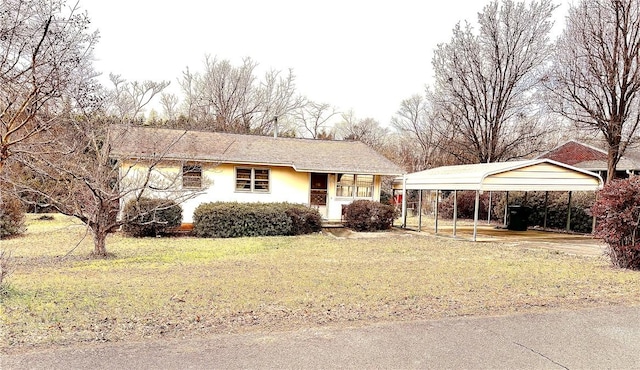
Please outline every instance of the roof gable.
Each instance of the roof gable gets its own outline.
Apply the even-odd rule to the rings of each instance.
[[[573,166],[582,162],[593,161],[607,161],[607,153],[603,150],[591,146],[572,140],[571,140],[563,144],[540,156],[539,158],[546,158]]]
[[[595,190],[602,186],[602,179],[597,175],[591,172],[548,159],[487,163],[469,165],[445,166],[406,175],[402,178],[397,178],[394,182],[395,189],[401,189],[406,182],[406,189],[449,190],[523,191],[532,191],[536,190],[545,191]]]
[[[163,158],[171,160],[181,160],[279,166],[289,166],[300,172],[328,172],[335,173],[342,172],[387,175],[398,175],[404,173],[402,169],[363,143],[352,141],[336,141],[290,138],[278,138],[262,136],[231,134],[215,132],[180,130],[118,125],[112,127],[111,133],[118,136],[114,140],[113,154],[118,157],[147,158]]]
[[[538,157],[539,158],[546,158],[592,171],[607,171],[608,165],[608,154],[606,150],[582,143],[574,140],[571,140]],[[640,152],[627,148],[623,156],[621,156],[617,165],[617,170],[631,170],[635,171],[640,170]]]

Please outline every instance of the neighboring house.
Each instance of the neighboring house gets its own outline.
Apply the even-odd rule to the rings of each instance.
[[[134,126],[114,126],[111,131],[114,138],[113,157],[120,162],[121,186],[145,180],[145,175],[151,166],[153,174],[149,181],[152,196],[170,196],[171,192],[189,192],[193,195],[181,204],[183,211],[183,224],[193,223],[193,212],[200,203],[219,201],[232,202],[285,202],[305,204],[317,208],[326,220],[341,220],[343,206],[357,199],[380,200],[382,175],[396,176],[403,173],[402,169],[363,143],[352,141],[332,141],[231,134],[214,132],[175,130]]]
[[[538,158],[547,158],[599,174],[603,179],[607,179],[607,159],[608,155],[607,150],[588,145],[574,140],[571,140],[539,156]],[[616,169],[616,178],[626,178],[631,175],[640,173],[640,153],[629,150],[627,150],[625,154],[621,157]]]

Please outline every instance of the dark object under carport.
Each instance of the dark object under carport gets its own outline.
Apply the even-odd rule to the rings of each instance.
[[[531,208],[526,206],[515,205],[508,206],[509,214],[509,218],[507,228],[514,231],[526,231],[528,226],[528,222],[529,216],[531,212]]]

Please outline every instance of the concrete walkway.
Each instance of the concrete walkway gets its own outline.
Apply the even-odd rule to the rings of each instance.
[[[405,323],[390,323],[358,328],[319,328],[280,333],[261,333],[217,336],[203,339],[173,340],[139,343],[128,343],[72,347],[5,356],[0,363],[0,369],[218,369],[263,368],[327,369],[338,368],[369,369],[403,369],[422,368],[445,369],[607,369],[640,369],[640,307],[606,307],[594,309],[497,317],[461,318]]]

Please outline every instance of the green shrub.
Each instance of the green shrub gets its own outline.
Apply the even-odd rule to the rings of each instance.
[[[0,238],[18,235],[24,232],[25,229],[24,224],[24,208],[21,201],[13,197],[11,197],[3,193],[0,197]]]
[[[594,202],[596,196],[591,192],[572,192],[571,217],[570,230],[578,232],[591,233],[593,224],[593,217],[591,214],[590,209]],[[509,203],[523,205],[531,208],[531,212],[529,216],[529,226],[545,226],[545,192],[520,192],[518,193],[510,193],[509,198]],[[549,192],[547,196],[547,212],[546,227],[552,229],[566,229],[568,210],[568,192]]]
[[[457,211],[457,218],[462,219],[474,219],[476,191],[458,191],[456,195]],[[454,196],[454,192],[448,192],[448,195],[439,203],[438,214],[444,218],[453,218]],[[502,203],[503,194],[494,192],[491,195],[491,215],[493,220],[498,220],[502,218],[504,210]],[[489,192],[484,192],[480,196],[480,201],[478,215],[479,219],[487,219],[489,206]]]
[[[571,230],[586,233],[591,232],[593,221],[590,209],[594,201],[594,194],[590,192],[572,192],[571,221]],[[529,226],[544,226],[545,210],[545,192],[509,192],[509,205],[522,205],[531,209],[528,219]],[[546,227],[552,229],[565,229],[567,218],[568,192],[549,192],[547,200],[547,214]],[[457,217],[461,219],[474,219],[475,191],[458,191],[457,196]],[[491,220],[503,220],[506,200],[505,192],[493,192],[491,198]],[[451,194],[440,202],[439,213],[444,218],[453,218],[453,192]],[[479,219],[487,219],[489,204],[489,191],[480,195]]]
[[[625,180],[615,180],[611,182],[598,192],[597,201],[591,209],[597,221],[594,235],[603,239],[608,245],[607,252],[614,266],[629,269],[640,270],[640,177],[635,176]]]
[[[318,211],[302,205],[283,203],[247,203],[225,202],[199,204],[194,213],[194,234],[201,237],[217,237],[226,238],[233,237],[256,236],[296,235],[320,231],[321,227],[321,217]]]
[[[171,228],[180,226],[182,219],[182,208],[172,200],[144,198],[140,198],[142,199],[129,201],[126,205],[123,212],[123,220],[124,218],[123,231],[128,235],[138,237],[155,236],[169,232]]]
[[[283,203],[286,215],[289,217],[292,223],[292,228],[289,235],[300,235],[309,234],[315,232],[319,232],[322,228],[322,217],[318,210],[304,205],[296,205]]]
[[[393,221],[396,216],[396,211],[395,207],[377,202],[366,200],[356,200],[345,207],[345,226],[357,231],[377,231],[390,229]]]

